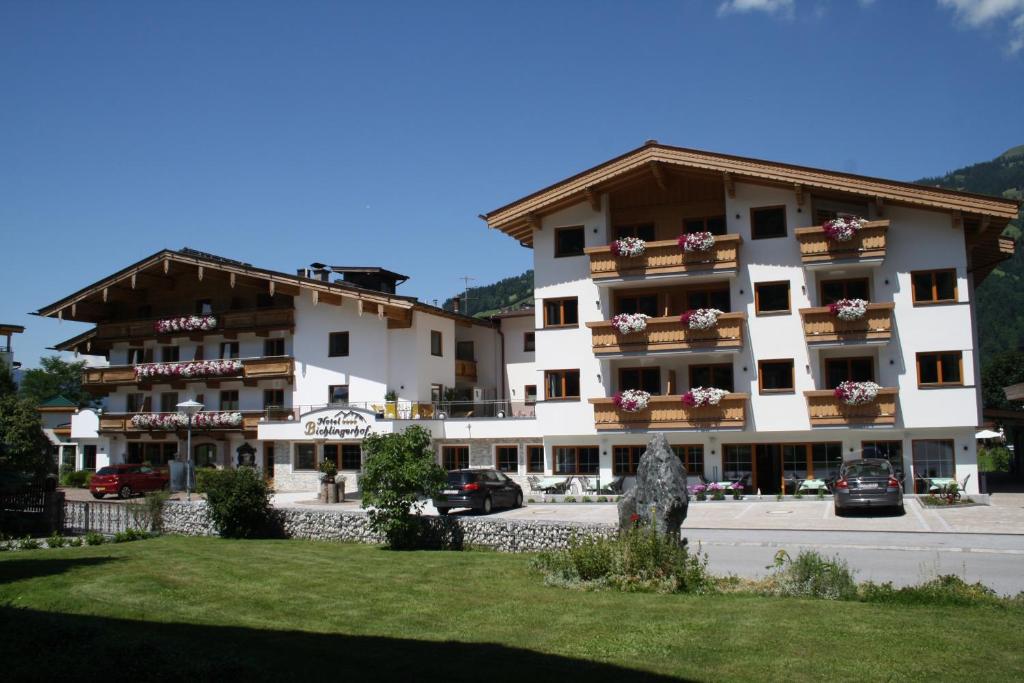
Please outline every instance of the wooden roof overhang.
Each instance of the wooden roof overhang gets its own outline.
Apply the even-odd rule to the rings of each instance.
[[[735,182],[740,181],[791,188],[798,193],[809,191],[863,197],[880,205],[889,204],[930,209],[950,213],[962,220],[975,218],[996,236],[1009,221],[1018,217],[1020,201],[883,179],[658,144],[652,142],[483,215],[489,227],[500,230],[528,246],[532,246],[533,230],[539,227],[542,216],[586,200],[598,209],[601,195],[645,176],[664,186],[666,174],[675,171],[714,175],[721,178],[730,196]]]
[[[395,296],[355,287],[349,284],[329,282],[268,270],[229,260],[170,250],[162,250],[35,312],[39,316],[94,323],[102,322],[105,314],[104,304],[113,297],[129,296],[137,290],[157,286],[173,286],[175,277],[194,277],[201,281],[213,281],[232,288],[238,286],[259,287],[271,294],[277,292],[293,296],[308,293],[316,303],[340,305],[347,299],[354,301],[359,308],[386,318],[398,326],[411,326],[411,312],[417,305],[415,298]],[[62,344],[75,341],[77,337]]]

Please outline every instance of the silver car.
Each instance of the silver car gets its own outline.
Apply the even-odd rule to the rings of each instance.
[[[887,459],[859,459],[844,462],[840,469],[839,476],[832,486],[835,512],[836,516],[842,516],[846,510],[857,508],[886,508],[903,515],[904,511],[902,484]]]

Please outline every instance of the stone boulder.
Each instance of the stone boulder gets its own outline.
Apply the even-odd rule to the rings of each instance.
[[[679,458],[669,446],[666,436],[661,432],[651,436],[647,449],[640,458],[637,470],[635,486],[619,499],[618,507],[620,531],[634,526],[634,515],[638,516],[640,525],[653,525],[657,531],[678,539],[688,510],[688,498],[686,471]]]

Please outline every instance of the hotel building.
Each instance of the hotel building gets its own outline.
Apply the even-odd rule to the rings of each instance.
[[[193,438],[193,458],[203,466],[259,466],[280,490],[313,490],[319,461],[334,458],[354,488],[363,455],[359,443],[366,434],[420,425],[432,431],[444,467],[496,466],[521,479],[529,474],[625,477],[627,487],[650,431],[665,432],[688,468],[712,480],[746,480],[749,490],[773,495],[795,479],[831,479],[843,459],[866,456],[889,457],[906,475],[908,493],[915,477],[955,477],[977,492],[975,430],[980,421],[980,387],[974,289],[1014,247],[1000,232],[1019,213],[1018,201],[674,147],[653,142],[490,212],[483,219],[534,252],[535,307],[480,320],[438,309],[396,292],[404,277],[382,269],[313,265],[292,276],[189,250],[160,252],[38,311],[39,315],[93,323],[95,327],[56,348],[108,356],[111,366],[86,370],[85,384],[104,397],[104,410],[80,410],[72,419],[72,441],[95,452],[93,467],[106,462],[183,459],[184,433],[171,414],[179,401],[195,397],[211,412]],[[873,400],[850,406],[834,392],[845,381],[878,384]],[[865,219],[848,240],[831,239],[827,221],[851,215]],[[614,397],[626,389],[650,393],[647,408],[629,413]],[[710,386],[727,391],[715,405],[688,405],[689,390]],[[829,305],[848,298],[868,301],[862,316],[841,320]],[[680,317],[689,310],[720,310],[715,325],[698,330]],[[621,333],[611,321],[618,314],[645,314],[643,330]],[[714,237],[704,251],[682,249],[679,235],[702,233]],[[637,256],[616,255],[617,238],[642,239],[645,251]]]

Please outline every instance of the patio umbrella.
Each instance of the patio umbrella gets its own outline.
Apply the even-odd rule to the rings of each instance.
[[[976,433],[976,439],[982,440],[983,439],[1003,439],[1004,435],[1002,431],[997,432],[989,429],[984,429]]]

